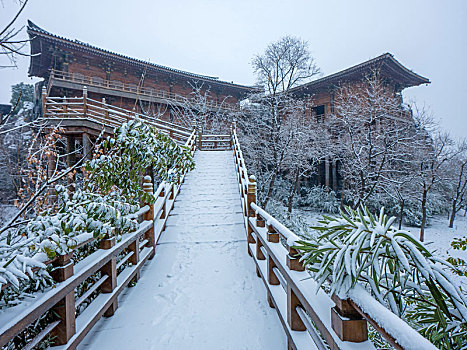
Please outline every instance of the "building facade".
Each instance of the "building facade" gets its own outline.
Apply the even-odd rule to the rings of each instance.
[[[239,109],[239,101],[245,97],[252,88],[219,80],[218,78],[191,73],[139,60],[98,48],[77,40],[71,40],[48,32],[29,21],[27,30],[31,41],[31,60],[28,75],[43,78],[49,96],[78,97],[82,95],[83,87],[87,86],[88,98],[97,100],[105,99],[107,104],[164,119],[171,122],[187,124],[188,117],[180,120],[180,112],[188,99],[193,97],[194,86],[198,88],[203,96],[208,96],[207,100],[208,108],[235,111]]]

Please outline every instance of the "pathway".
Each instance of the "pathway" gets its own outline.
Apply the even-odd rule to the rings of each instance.
[[[240,197],[236,181],[232,151],[198,151],[195,156],[196,169],[187,175],[156,250],[156,257],[146,266],[136,287],[127,289],[119,300],[119,308],[112,318],[103,318],[83,341],[78,349],[114,350],[121,349],[233,349],[270,350],[286,348],[286,339],[276,312],[267,305],[266,291],[260,279],[256,277],[254,264],[247,252],[245,230],[242,219]]]

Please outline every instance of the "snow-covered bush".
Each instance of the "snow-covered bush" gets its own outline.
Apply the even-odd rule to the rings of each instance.
[[[310,235],[309,225],[305,221],[300,215],[292,215],[288,212],[286,207],[280,202],[273,199],[271,199],[267,206],[267,210],[271,215],[288,228],[298,235],[302,237],[306,237]]]
[[[102,147],[96,153],[96,158],[86,164],[86,169],[91,173],[86,186],[92,191],[98,191],[103,194],[111,192],[116,188],[120,189],[120,194],[130,203],[136,203],[141,199],[147,202],[155,201],[153,196],[144,192],[141,186],[141,174],[145,173],[147,169],[151,168],[155,176],[160,180],[177,181],[182,174],[194,168],[194,162],[189,151],[183,146],[177,145],[170,137],[159,132],[153,127],[146,124],[137,119],[124,124],[120,127],[115,129],[115,137],[109,137],[102,143]]]
[[[6,227],[0,228],[0,287],[8,283],[12,286],[0,292],[0,297],[7,303],[13,294],[17,297],[26,290],[36,290],[50,284],[51,280],[44,261],[68,253],[81,243],[91,238],[102,238],[106,236],[117,236],[134,231],[138,226],[136,213],[141,199],[147,203],[154,201],[155,197],[142,191],[141,178],[147,168],[152,168],[155,175],[161,180],[176,181],[182,173],[194,169],[194,163],[190,153],[185,147],[178,145],[167,136],[161,134],[137,119],[124,124],[115,130],[115,138],[109,137],[96,147],[97,155],[85,166],[89,173],[83,184],[83,188],[78,188],[72,193],[68,193],[64,185],[56,183],[57,201],[53,206],[30,220],[17,224],[8,223]]]
[[[300,192],[300,196],[297,204],[301,207],[307,207],[308,209],[312,209],[319,212],[332,213],[338,213],[340,206],[340,202],[333,190],[327,187],[323,186],[315,186],[311,187],[306,187],[302,188]]]
[[[337,217],[323,216],[319,226],[313,228],[320,233],[316,238],[311,237],[298,242],[296,248],[303,254],[301,261],[320,286],[326,281],[330,282],[331,293],[335,293],[342,298],[346,298],[357,285],[364,285],[377,300],[388,307],[396,314],[410,319],[420,332],[436,345],[445,348],[460,348],[467,335],[467,302],[464,292],[454,283],[446,269],[452,267],[449,263],[435,256],[418,240],[409,233],[391,226],[397,218],[385,215],[383,207],[378,215],[374,215],[366,208],[354,210],[348,207]]]
[[[460,258],[459,258],[450,257],[446,260],[453,265],[453,272],[458,275],[467,277],[467,263],[464,259]],[[452,248],[456,250],[461,250],[466,251],[467,249],[467,237],[464,237],[460,238],[454,238],[452,242],[451,243]]]

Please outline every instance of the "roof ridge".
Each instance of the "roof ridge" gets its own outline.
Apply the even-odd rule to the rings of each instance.
[[[389,59],[394,63],[400,68],[406,72],[412,75],[419,80],[424,80],[419,84],[426,83],[430,83],[429,79],[426,78],[414,72],[403,65],[399,61],[395,59],[393,54],[389,52],[385,52],[385,53],[370,59],[347,68],[325,76],[312,81],[306,83],[293,88],[292,91],[296,91],[309,86],[315,84],[338,77],[352,72],[357,71],[362,68],[376,64],[381,61],[385,59]]]
[[[158,64],[145,61],[108,50],[104,49],[98,47],[82,41],[76,39],[72,40],[65,37],[54,34],[40,27],[28,19],[28,25],[27,29],[29,33],[30,31],[43,34],[59,39],[64,40],[72,44],[79,45],[84,47],[102,52],[116,56],[119,58],[133,61],[137,63],[152,66],[157,69],[161,69],[176,73],[187,75],[195,78],[204,79],[211,81],[229,85],[230,86],[252,89],[253,87],[245,85],[237,84],[219,79],[219,77],[214,77],[190,72],[174,68]]]

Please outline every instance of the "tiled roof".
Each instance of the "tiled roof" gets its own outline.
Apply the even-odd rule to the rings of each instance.
[[[407,86],[412,86],[430,83],[430,80],[413,72],[404,66],[398,61],[394,57],[391,53],[385,53],[384,54],[364,62],[338,72],[296,87],[293,90],[297,92],[304,89],[308,90],[325,86],[329,86],[339,82],[353,75],[367,71],[372,68],[384,65],[390,66],[391,70],[399,75],[404,77]]]
[[[243,85],[236,84],[225,81],[219,80],[219,78],[215,77],[197,74],[160,65],[144,61],[103,49],[97,47],[81,41],[68,39],[51,33],[36,25],[32,21],[28,20],[28,34],[32,37],[37,34],[62,41],[72,45],[103,54],[108,55],[121,60],[128,61],[134,64],[138,64],[151,67],[158,70],[164,71],[199,79],[206,80],[229,86],[236,88],[247,89],[252,89],[252,87]]]

